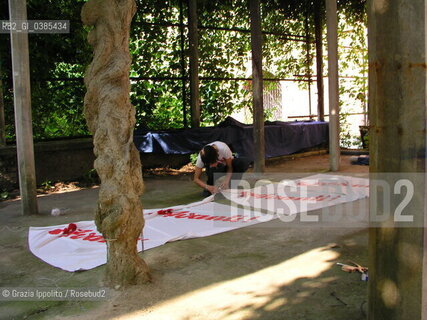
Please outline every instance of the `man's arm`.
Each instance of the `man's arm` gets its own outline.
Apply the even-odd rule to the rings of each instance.
[[[207,190],[213,194],[218,192],[218,188],[214,186],[210,186],[205,183],[200,179],[202,172],[202,168],[196,167],[193,179],[194,184],[195,183],[202,188]]]

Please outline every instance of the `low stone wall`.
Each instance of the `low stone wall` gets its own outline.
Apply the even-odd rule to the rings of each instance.
[[[79,179],[89,173],[93,168],[93,163],[95,159],[93,152],[92,138],[83,138],[81,139],[75,139],[52,141],[35,143],[34,147],[35,152],[36,177],[38,186],[47,181],[55,182],[60,181],[70,181]],[[0,191],[5,190],[9,191],[18,188],[19,184],[17,164],[16,146],[7,146],[5,147],[0,147]],[[141,161],[144,168],[156,168],[161,167],[178,168],[190,162],[190,155],[154,154],[141,154]],[[318,150],[269,159],[268,162],[281,161],[291,158],[326,153],[326,150],[320,148]]]
[[[92,169],[95,158],[93,152],[92,138],[83,138],[81,139],[76,139],[52,141],[35,143],[34,148],[35,155],[36,177],[38,185],[46,181],[68,181],[82,177]],[[15,146],[0,147],[0,190],[9,190],[17,188],[19,183],[18,174],[16,148]],[[167,167],[178,168],[190,161],[190,155],[165,155],[141,154],[141,158],[144,168]]]
[[[84,175],[92,169],[94,160],[92,140],[88,138],[77,139],[43,142],[35,143],[34,148],[36,172],[36,178],[39,185],[46,181],[67,181]],[[0,188],[6,190],[18,187],[18,174],[17,163],[16,146],[0,147]]]

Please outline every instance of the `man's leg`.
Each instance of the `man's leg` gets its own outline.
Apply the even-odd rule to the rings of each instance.
[[[232,162],[233,167],[233,171],[231,187],[234,188],[240,181],[242,179],[243,173],[247,171],[251,162],[248,159],[244,158],[234,158]]]
[[[214,185],[216,180],[222,176],[223,176],[226,171],[226,166],[222,165],[217,165],[219,166],[206,168],[207,182],[208,185]]]
[[[207,182],[205,182],[209,185],[213,185],[214,183],[214,173],[212,169],[213,169],[215,168],[206,167],[205,170],[207,177]]]

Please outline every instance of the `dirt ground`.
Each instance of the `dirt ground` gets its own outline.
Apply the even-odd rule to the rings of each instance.
[[[276,220],[208,237],[174,242],[140,253],[152,269],[153,283],[132,287],[122,291],[110,291],[107,299],[100,301],[0,301],[0,319],[224,319],[340,319],[353,320],[366,318],[367,282],[361,281],[359,274],[344,273],[336,263],[341,262],[356,261],[362,265],[367,265],[367,230],[363,223],[342,223],[335,225],[328,223],[307,224],[296,220],[290,223],[280,223]],[[1,231],[0,236],[0,287],[73,287],[92,288],[103,287],[102,283],[105,266],[82,272],[71,273],[57,269],[41,261],[30,253],[27,243],[28,227],[55,225],[93,219],[98,188],[39,196],[40,215],[27,217],[20,216],[20,200],[0,202]],[[191,181],[191,175],[145,177],[146,189],[143,198],[144,208],[164,207],[192,202],[202,199],[200,190]],[[319,155],[272,162],[267,167],[267,171],[276,177],[290,173],[316,173],[328,171],[328,155]],[[342,156],[340,174],[367,176],[369,167],[350,165],[350,156]],[[367,200],[363,199],[346,206],[337,206],[329,210],[337,213],[355,209],[367,213]],[[67,210],[65,215],[55,217],[50,215],[52,208],[62,208]],[[312,214],[325,214],[319,211]]]

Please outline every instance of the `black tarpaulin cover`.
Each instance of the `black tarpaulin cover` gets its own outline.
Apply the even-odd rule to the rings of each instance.
[[[228,117],[225,121],[215,127],[209,127],[186,129],[181,129],[158,131],[135,131],[134,138],[135,144],[138,150],[143,153],[166,154],[185,154],[196,153],[205,145],[214,141],[222,141],[228,144],[233,152],[237,153],[237,156],[243,156],[253,160],[254,151],[253,138],[253,126],[243,124],[232,118]],[[289,122],[274,121],[276,122],[265,122],[265,152],[266,158],[276,157],[290,154],[328,142],[328,122],[323,122],[312,121],[302,122],[297,121]]]

